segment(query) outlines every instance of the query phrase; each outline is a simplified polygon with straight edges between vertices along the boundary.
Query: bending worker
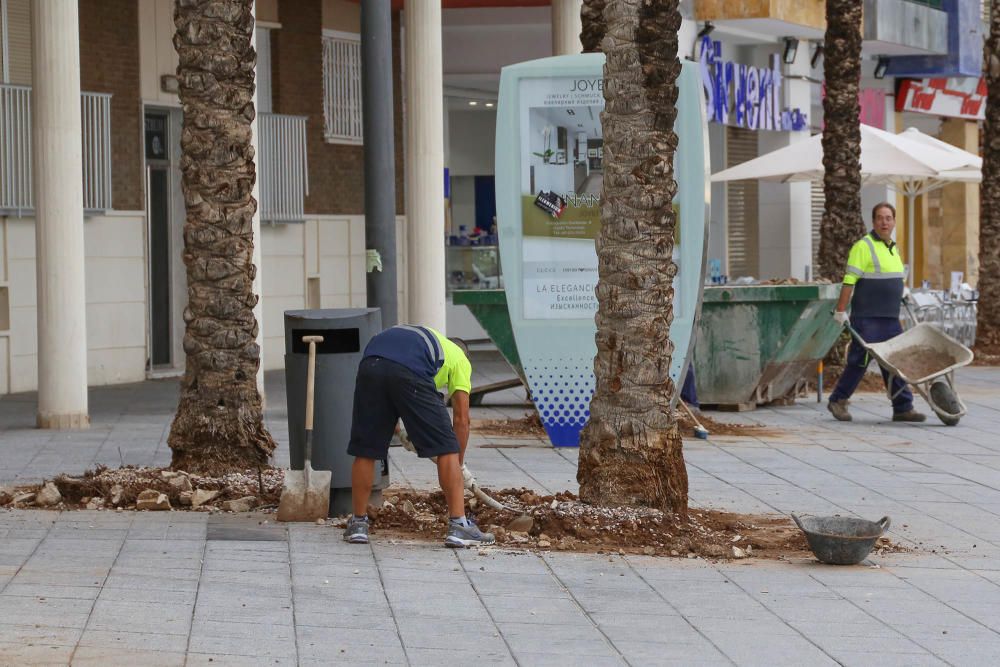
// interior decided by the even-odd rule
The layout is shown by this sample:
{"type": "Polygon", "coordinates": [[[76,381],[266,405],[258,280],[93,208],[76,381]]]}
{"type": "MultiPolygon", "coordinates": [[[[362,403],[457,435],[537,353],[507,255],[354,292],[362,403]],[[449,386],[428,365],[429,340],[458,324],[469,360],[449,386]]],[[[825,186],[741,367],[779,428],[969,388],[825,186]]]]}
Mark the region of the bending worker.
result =
{"type": "MultiPolygon", "coordinates": [[[[897,247],[891,236],[895,226],[895,209],[891,204],[883,202],[873,207],[873,230],[854,244],[849,254],[845,276],[834,318],[841,325],[848,324],[868,343],[883,342],[903,333],[899,318],[904,289],[904,267],[897,247]],[[852,306],[849,318],[846,311],[848,303],[852,306]]],[[[844,371],[830,397],[828,408],[835,418],[841,421],[851,421],[852,417],[848,410],[848,400],[859,384],[871,360],[864,347],[852,338],[844,371]]],[[[925,415],[914,410],[912,393],[903,381],[894,376],[890,393],[893,407],[893,421],[910,422],[924,422],[925,415]]],[[[882,376],[888,390],[890,374],[882,368],[882,376]]]]}
{"type": "Polygon", "coordinates": [[[469,436],[469,394],[471,390],[471,364],[463,351],[437,331],[428,327],[402,325],[389,328],[372,338],[366,347],[357,374],[351,432],[348,453],[355,457],[352,468],[352,497],[353,513],[344,532],[344,539],[351,543],[368,544],[369,523],[367,505],[373,483],[375,461],[385,459],[397,423],[400,418],[420,458],[437,458],[439,482],[446,499],[450,516],[445,546],[464,547],[494,543],[494,535],[482,532],[465,514],[462,466],[469,436]],[[437,390],[446,387],[451,397],[454,415],[453,422],[437,390]]]}

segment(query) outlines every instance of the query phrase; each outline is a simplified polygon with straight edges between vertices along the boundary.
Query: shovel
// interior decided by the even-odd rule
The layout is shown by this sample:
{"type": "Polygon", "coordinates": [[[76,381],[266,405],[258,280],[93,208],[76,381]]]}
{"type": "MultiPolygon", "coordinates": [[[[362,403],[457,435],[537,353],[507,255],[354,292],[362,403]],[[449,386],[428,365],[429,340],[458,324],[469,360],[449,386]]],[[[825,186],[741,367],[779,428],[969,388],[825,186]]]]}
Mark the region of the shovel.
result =
{"type": "Polygon", "coordinates": [[[276,517],[280,521],[314,521],[327,518],[329,513],[329,502],[332,471],[313,471],[311,464],[313,433],[314,383],[316,344],[324,341],[322,336],[305,336],[302,340],[309,345],[306,400],[305,431],[306,435],[304,465],[302,471],[288,470],[285,475],[283,488],[276,517]]]}

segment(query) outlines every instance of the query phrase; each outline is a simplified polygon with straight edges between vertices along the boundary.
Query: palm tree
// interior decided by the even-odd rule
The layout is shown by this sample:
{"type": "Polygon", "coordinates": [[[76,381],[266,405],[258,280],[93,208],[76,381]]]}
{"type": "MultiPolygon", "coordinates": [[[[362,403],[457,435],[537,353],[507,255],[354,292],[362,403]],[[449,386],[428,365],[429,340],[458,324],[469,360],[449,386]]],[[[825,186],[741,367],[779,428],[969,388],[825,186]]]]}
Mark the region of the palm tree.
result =
{"type": "Polygon", "coordinates": [[[980,234],[978,287],[980,294],[978,306],[976,346],[977,352],[993,355],[1000,355],[1000,13],[997,1],[992,1],[990,11],[990,31],[984,48],[984,65],[988,93],[983,131],[983,160],[980,196],[980,234]]]}
{"type": "Polygon", "coordinates": [[[584,53],[601,52],[601,43],[607,30],[607,26],[603,14],[606,0],[583,0],[581,11],[581,20],[582,26],[581,41],[584,53]]]}
{"type": "Polygon", "coordinates": [[[187,269],[189,303],[184,314],[186,329],[183,345],[187,360],[179,405],[168,440],[173,452],[172,467],[208,474],[253,468],[265,463],[276,445],[263,424],[262,402],[255,382],[261,354],[256,342],[258,326],[252,310],[258,299],[251,288],[254,276],[252,219],[258,205],[251,193],[256,177],[250,130],[255,111],[252,101],[256,55],[250,41],[254,29],[253,0],[177,0],[174,14],[180,100],[184,112],[181,169],[186,211],[183,258],[187,269]]]}
{"type": "Polygon", "coordinates": [[[590,406],[591,417],[582,434],[577,477],[582,501],[600,505],[646,505],[687,515],[687,478],[679,432],[669,401],[676,390],[668,374],[673,348],[668,334],[673,315],[673,281],[678,267],[671,260],[676,218],[671,202],[677,190],[672,162],[678,139],[673,131],[678,93],[677,31],[681,22],[677,0],[606,0],[603,16],[607,29],[600,49],[608,56],[604,72],[606,105],[602,117],[606,161],[602,202],[602,227],[597,244],[599,269],[595,371],[596,387],[590,406]]]}
{"type": "Polygon", "coordinates": [[[824,76],[825,80],[823,150],[825,208],[822,220],[819,256],[819,276],[836,281],[842,278],[850,248],[866,231],[861,209],[860,126],[859,83],[860,79],[862,38],[862,0],[826,0],[826,30],[824,46],[824,76]]]}

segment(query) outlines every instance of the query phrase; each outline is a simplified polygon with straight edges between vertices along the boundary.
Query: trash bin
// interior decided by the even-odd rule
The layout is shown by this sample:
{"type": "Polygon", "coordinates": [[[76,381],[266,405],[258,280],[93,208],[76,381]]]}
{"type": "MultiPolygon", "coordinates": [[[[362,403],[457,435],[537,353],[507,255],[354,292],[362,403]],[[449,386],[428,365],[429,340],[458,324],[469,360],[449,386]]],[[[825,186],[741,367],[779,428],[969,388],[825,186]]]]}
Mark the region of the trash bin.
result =
{"type": "MultiPolygon", "coordinates": [[[[332,471],[330,502],[330,516],[344,515],[351,511],[351,466],[353,459],[346,453],[350,436],[356,375],[366,345],[381,329],[380,309],[374,308],[350,309],[322,309],[285,311],[284,316],[285,338],[285,373],[291,469],[303,469],[305,438],[305,401],[308,361],[308,345],[302,341],[303,336],[321,335],[325,340],[317,346],[315,380],[312,468],[332,471]]],[[[373,503],[381,506],[381,490],[389,484],[388,464],[386,460],[376,467],[373,489],[373,503]]]]}

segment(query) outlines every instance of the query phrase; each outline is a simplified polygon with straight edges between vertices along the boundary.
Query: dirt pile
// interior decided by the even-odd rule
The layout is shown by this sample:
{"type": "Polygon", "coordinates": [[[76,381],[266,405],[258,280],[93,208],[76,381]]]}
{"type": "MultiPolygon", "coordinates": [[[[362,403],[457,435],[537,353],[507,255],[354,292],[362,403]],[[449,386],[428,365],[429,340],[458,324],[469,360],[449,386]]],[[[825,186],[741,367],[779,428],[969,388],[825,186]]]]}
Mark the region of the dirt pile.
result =
{"type": "MultiPolygon", "coordinates": [[[[284,479],[284,469],[270,468],[230,474],[220,477],[208,477],[157,468],[141,468],[130,466],[114,469],[101,466],[80,476],[61,475],[51,481],[61,494],[59,507],[70,509],[135,509],[143,492],[152,491],[166,496],[173,508],[190,507],[194,498],[194,508],[205,511],[215,509],[229,501],[236,501],[253,497],[257,506],[266,506],[278,503],[284,479]],[[197,502],[199,498],[208,499],[203,503],[197,502]]],[[[36,501],[45,484],[19,487],[0,495],[0,506],[19,507],[36,507],[44,505],[36,501]]]]}
{"type": "Polygon", "coordinates": [[[472,433],[484,435],[495,435],[509,437],[545,437],[545,432],[537,411],[530,411],[519,419],[472,420],[470,426],[472,433]]]}
{"type": "Polygon", "coordinates": [[[954,363],[953,357],[945,352],[925,345],[914,347],[888,357],[887,361],[912,381],[919,380],[946,368],[954,363]]]}
{"type": "MultiPolygon", "coordinates": [[[[572,494],[540,495],[525,489],[506,489],[491,494],[516,512],[503,512],[478,504],[473,509],[478,525],[496,535],[498,545],[519,548],[581,552],[611,552],[725,559],[752,557],[779,559],[811,557],[804,537],[789,519],[778,516],[748,515],[692,509],[686,522],[671,514],[648,508],[600,508],[582,503],[572,494]],[[514,519],[527,524],[526,530],[510,530],[514,519]],[[519,513],[529,517],[530,521],[519,519],[519,513]]],[[[374,532],[402,538],[438,540],[445,534],[447,509],[442,492],[424,493],[390,489],[385,492],[383,507],[370,509],[374,532]]],[[[900,551],[898,547],[883,539],[879,548],[900,551]]]]}
{"type": "MultiPolygon", "coordinates": [[[[778,431],[763,426],[751,424],[738,424],[721,422],[709,416],[705,412],[701,412],[697,417],[702,426],[709,431],[710,435],[749,436],[764,436],[774,434],[778,431]]],[[[684,411],[677,414],[678,425],[682,434],[686,436],[694,431],[695,423],[684,411]]]]}

